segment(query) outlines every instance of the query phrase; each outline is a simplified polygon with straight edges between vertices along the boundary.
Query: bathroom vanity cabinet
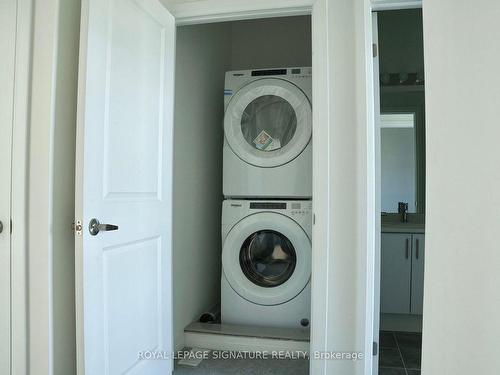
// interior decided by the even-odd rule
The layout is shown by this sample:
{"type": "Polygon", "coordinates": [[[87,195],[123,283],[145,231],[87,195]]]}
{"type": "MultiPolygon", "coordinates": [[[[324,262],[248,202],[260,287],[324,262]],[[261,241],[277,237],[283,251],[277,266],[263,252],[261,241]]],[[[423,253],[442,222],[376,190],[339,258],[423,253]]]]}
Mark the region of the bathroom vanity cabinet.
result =
{"type": "Polygon", "coordinates": [[[398,314],[413,314],[418,315],[422,314],[423,308],[423,285],[425,244],[424,239],[424,234],[418,233],[382,233],[381,240],[381,313],[398,314]]]}

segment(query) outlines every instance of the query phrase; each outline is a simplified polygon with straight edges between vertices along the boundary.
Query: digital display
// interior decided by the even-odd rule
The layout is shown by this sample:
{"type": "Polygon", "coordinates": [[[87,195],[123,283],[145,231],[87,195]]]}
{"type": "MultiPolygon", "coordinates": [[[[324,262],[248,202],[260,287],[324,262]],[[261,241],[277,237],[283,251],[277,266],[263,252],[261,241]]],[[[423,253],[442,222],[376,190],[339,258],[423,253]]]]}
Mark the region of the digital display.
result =
{"type": "Polygon", "coordinates": [[[292,69],[291,72],[293,74],[300,74],[301,72],[302,71],[298,68],[294,68],[296,69],[292,69]]]}
{"type": "Polygon", "coordinates": [[[286,209],[286,203],[276,202],[251,202],[250,205],[250,209],[286,209]]]}
{"type": "Polygon", "coordinates": [[[285,69],[271,69],[269,70],[258,70],[252,71],[251,75],[254,76],[262,76],[281,75],[285,75],[287,74],[287,70],[285,69]]]}

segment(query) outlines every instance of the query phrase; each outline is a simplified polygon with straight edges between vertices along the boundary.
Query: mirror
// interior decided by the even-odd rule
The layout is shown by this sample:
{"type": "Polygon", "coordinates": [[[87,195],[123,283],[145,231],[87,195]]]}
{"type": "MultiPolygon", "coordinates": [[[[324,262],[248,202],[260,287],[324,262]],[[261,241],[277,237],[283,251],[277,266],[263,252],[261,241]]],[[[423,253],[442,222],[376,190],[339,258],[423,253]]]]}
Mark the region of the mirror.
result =
{"type": "Polygon", "coordinates": [[[381,202],[381,208],[382,212],[398,212],[398,202],[408,202],[408,212],[413,213],[417,212],[417,179],[416,134],[415,113],[381,113],[381,193],[382,197],[381,202]]]}

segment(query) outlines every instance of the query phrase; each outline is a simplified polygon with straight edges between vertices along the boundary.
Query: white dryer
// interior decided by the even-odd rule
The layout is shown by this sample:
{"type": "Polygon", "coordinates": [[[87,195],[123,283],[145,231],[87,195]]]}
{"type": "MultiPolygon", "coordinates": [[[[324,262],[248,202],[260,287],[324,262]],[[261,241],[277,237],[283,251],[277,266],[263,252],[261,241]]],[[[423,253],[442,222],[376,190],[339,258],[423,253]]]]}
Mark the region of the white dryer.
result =
{"type": "Polygon", "coordinates": [[[277,198],[310,198],[312,194],[312,147],[311,143],[312,127],[312,84],[310,67],[299,67],[278,69],[232,71],[225,73],[225,100],[223,166],[223,193],[226,198],[258,197],[277,198]]]}
{"type": "Polygon", "coordinates": [[[257,326],[302,328],[309,326],[310,314],[311,238],[312,214],[311,201],[273,201],[225,200],[223,204],[222,217],[222,237],[223,241],[221,291],[221,319],[223,324],[231,324],[257,326]]]}

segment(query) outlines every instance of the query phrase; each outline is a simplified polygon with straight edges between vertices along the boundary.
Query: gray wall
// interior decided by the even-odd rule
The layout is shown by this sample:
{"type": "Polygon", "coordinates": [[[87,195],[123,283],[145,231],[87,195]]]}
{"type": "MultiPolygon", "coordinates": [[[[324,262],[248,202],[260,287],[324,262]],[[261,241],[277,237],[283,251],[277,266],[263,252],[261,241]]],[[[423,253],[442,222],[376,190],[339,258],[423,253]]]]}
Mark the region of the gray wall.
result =
{"type": "Polygon", "coordinates": [[[381,201],[381,208],[382,212],[397,212],[398,208],[398,202],[408,202],[408,212],[416,212],[416,186],[415,137],[414,128],[381,128],[381,190],[382,194],[381,201]]]}
{"type": "Polygon", "coordinates": [[[416,178],[417,184],[416,188],[417,204],[417,212],[421,213],[425,213],[425,188],[426,184],[425,167],[426,162],[425,147],[425,91],[401,92],[386,91],[381,87],[381,113],[388,113],[413,112],[415,115],[415,138],[416,148],[415,152],[416,158],[416,178]]]}
{"type": "Polygon", "coordinates": [[[227,70],[291,66],[311,66],[311,30],[310,17],[303,16],[177,27],[175,128],[174,133],[174,215],[173,219],[174,321],[174,347],[180,348],[184,345],[183,328],[199,317],[202,312],[220,300],[221,254],[222,163],[224,74],[227,70]]]}
{"type": "Polygon", "coordinates": [[[311,66],[311,16],[297,16],[293,17],[270,18],[257,20],[249,20],[233,22],[231,31],[232,37],[231,68],[235,70],[242,69],[265,68],[292,66],[311,66]]]}
{"type": "Polygon", "coordinates": [[[53,311],[54,329],[54,374],[67,374],[76,372],[76,364],[75,299],[75,281],[74,233],[68,224],[74,220],[75,200],[75,158],[76,128],[76,115],[77,105],[76,98],[78,79],[79,39],[79,27],[74,26],[80,24],[80,0],[65,1],[60,3],[59,14],[60,23],[59,28],[66,31],[59,34],[58,68],[56,86],[56,106],[54,127],[53,172],[53,281],[53,311]]]}
{"type": "Polygon", "coordinates": [[[174,138],[173,217],[174,345],[178,348],[183,346],[183,328],[220,299],[221,251],[221,230],[220,225],[222,190],[222,148],[223,130],[222,126],[223,108],[224,73],[229,68],[230,54],[230,24],[210,24],[208,25],[179,27],[177,32],[175,112],[174,138]]]}
{"type": "Polygon", "coordinates": [[[388,11],[378,12],[378,28],[380,59],[379,58],[380,69],[380,73],[417,72],[424,72],[423,57],[423,46],[422,13],[421,9],[408,10],[388,11]]]}
{"type": "MultiPolygon", "coordinates": [[[[411,10],[386,11],[378,12],[378,28],[379,50],[380,73],[417,72],[424,72],[424,67],[422,13],[421,9],[413,9],[411,10]]],[[[382,113],[403,112],[415,112],[416,153],[417,165],[416,169],[417,191],[417,212],[421,213],[425,212],[425,117],[425,91],[392,91],[381,86],[380,104],[382,113]]]]}
{"type": "Polygon", "coordinates": [[[500,304],[500,256],[498,235],[500,231],[500,154],[498,144],[500,137],[498,106],[500,99],[500,76],[496,73],[500,64],[499,21],[500,15],[500,2],[485,0],[474,1],[439,0],[424,2],[424,23],[426,82],[426,96],[427,192],[425,277],[422,374],[496,374],[500,366],[499,346],[500,330],[499,318],[500,304]]]}

